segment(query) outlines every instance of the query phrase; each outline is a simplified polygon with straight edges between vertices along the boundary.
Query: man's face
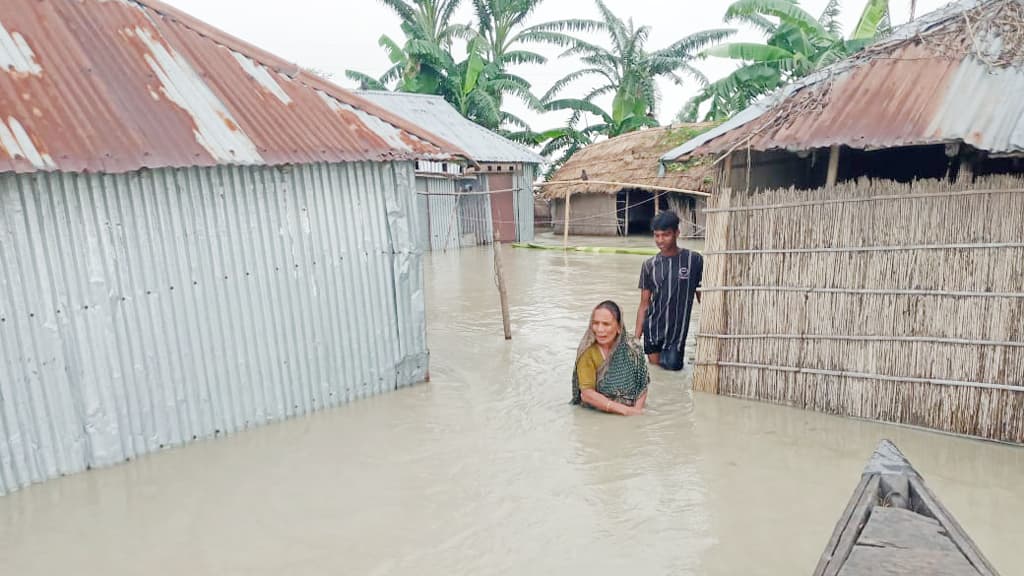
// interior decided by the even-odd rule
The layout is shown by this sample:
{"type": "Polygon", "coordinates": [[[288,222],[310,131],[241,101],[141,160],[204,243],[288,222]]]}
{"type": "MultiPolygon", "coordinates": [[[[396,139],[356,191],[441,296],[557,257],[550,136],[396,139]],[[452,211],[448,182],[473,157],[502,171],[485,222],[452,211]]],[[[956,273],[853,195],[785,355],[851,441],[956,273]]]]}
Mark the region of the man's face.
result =
{"type": "Polygon", "coordinates": [[[671,231],[665,230],[656,230],[654,233],[655,244],[661,252],[669,252],[677,248],[678,230],[671,231]]]}

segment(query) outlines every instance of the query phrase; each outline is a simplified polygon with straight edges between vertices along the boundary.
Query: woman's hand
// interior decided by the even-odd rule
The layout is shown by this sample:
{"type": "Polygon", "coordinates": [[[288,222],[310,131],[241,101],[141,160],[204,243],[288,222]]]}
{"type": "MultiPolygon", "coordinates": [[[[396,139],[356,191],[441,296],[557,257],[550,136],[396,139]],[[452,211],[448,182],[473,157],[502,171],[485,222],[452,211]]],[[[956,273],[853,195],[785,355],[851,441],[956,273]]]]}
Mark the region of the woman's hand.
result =
{"type": "Polygon", "coordinates": [[[642,411],[645,408],[647,396],[647,390],[644,391],[637,399],[634,406],[638,408],[642,411]]]}
{"type": "Polygon", "coordinates": [[[592,389],[582,390],[582,401],[586,404],[594,408],[603,412],[628,416],[643,414],[643,407],[630,406],[613,401],[595,390],[592,389]]]}

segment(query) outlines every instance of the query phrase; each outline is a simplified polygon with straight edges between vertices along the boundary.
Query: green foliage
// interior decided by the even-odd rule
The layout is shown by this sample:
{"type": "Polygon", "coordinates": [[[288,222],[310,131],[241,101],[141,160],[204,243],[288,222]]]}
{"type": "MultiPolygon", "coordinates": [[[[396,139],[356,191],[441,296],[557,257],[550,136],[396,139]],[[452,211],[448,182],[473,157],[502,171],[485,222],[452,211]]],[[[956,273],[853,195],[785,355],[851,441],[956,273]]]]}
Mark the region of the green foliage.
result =
{"type": "Polygon", "coordinates": [[[706,120],[718,120],[727,118],[749,106],[759,98],[790,82],[831,64],[860,50],[876,38],[888,32],[889,20],[888,0],[867,0],[860,20],[848,39],[844,39],[838,21],[840,10],[839,0],[831,0],[819,17],[815,18],[801,8],[796,0],[737,0],[726,9],[725,22],[741,22],[753,26],[765,35],[765,43],[736,43],[721,45],[705,51],[702,55],[726,58],[742,62],[741,66],[728,76],[709,84],[681,110],[676,120],[693,121],[698,119],[700,107],[707,104],[706,120]]]}

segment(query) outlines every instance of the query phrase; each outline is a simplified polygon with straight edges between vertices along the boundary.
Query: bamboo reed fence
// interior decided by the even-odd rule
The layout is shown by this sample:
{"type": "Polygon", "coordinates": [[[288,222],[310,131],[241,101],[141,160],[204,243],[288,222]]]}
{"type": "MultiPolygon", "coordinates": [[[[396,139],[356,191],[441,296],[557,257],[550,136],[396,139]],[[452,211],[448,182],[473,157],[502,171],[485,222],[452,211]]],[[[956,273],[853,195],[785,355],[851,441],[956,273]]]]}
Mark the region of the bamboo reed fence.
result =
{"type": "Polygon", "coordinates": [[[705,281],[694,388],[701,391],[762,400],[841,415],[912,425],[1018,444],[1024,443],[1024,178],[997,175],[968,182],[921,181],[911,184],[863,180],[815,190],[785,189],[754,193],[724,189],[708,202],[705,281]]]}

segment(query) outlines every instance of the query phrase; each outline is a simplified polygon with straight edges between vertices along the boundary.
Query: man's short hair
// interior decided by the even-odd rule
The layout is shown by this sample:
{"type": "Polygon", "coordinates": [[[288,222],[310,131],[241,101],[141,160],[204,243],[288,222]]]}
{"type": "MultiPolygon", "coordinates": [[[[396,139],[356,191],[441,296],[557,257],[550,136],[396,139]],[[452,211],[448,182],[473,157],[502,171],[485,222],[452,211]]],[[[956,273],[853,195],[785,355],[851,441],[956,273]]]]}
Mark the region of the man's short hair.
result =
{"type": "Polygon", "coordinates": [[[678,215],[673,210],[667,210],[658,214],[654,219],[652,223],[652,229],[655,231],[678,231],[680,222],[678,215]]]}

